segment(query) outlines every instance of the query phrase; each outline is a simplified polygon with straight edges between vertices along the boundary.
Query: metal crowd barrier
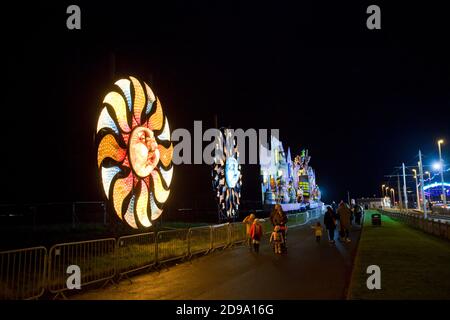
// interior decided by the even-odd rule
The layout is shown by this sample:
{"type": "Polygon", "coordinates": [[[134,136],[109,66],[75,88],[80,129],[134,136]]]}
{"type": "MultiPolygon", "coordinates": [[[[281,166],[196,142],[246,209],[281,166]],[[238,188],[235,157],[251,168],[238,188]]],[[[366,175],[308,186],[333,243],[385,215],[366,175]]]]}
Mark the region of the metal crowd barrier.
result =
{"type": "Polygon", "coordinates": [[[70,275],[67,272],[67,268],[71,265],[75,265],[80,267],[81,277],[81,286],[99,282],[107,282],[112,280],[116,274],[115,265],[115,257],[116,239],[112,238],[106,239],[58,244],[51,247],[48,260],[48,281],[47,285],[50,292],[56,294],[55,298],[59,295],[64,296],[64,291],[69,290],[66,283],[67,279],[70,275]]]}
{"type": "MultiPolygon", "coordinates": [[[[240,222],[178,230],[161,231],[156,234],[152,232],[121,237],[117,239],[112,238],[95,240],[57,244],[50,248],[48,255],[45,247],[38,247],[0,252],[0,299],[36,299],[43,295],[46,289],[56,297],[60,295],[65,297],[64,292],[68,290],[67,281],[70,275],[66,272],[69,266],[74,265],[80,267],[81,277],[81,286],[102,282],[107,283],[117,277],[121,278],[129,273],[149,268],[162,263],[187,258],[200,253],[208,253],[214,249],[225,248],[233,244],[246,243],[246,225],[240,222]]],[[[319,217],[322,211],[320,207],[306,212],[289,215],[289,226],[293,227],[305,224],[310,220],[319,217]]],[[[271,233],[273,228],[269,219],[260,219],[264,233],[271,233]]],[[[450,224],[445,230],[440,224],[439,229],[434,227],[436,233],[450,237],[450,224]]],[[[416,223],[424,222],[419,219],[416,223]]]]}
{"type": "Polygon", "coordinates": [[[47,251],[45,247],[35,247],[31,248],[0,252],[0,300],[36,299],[43,295],[45,290],[46,282],[47,251]]]}
{"type": "Polygon", "coordinates": [[[402,213],[392,212],[381,210],[382,213],[387,215],[400,221],[414,228],[419,229],[425,232],[444,239],[450,240],[450,222],[443,222],[428,218],[426,219],[421,215],[416,214],[412,213],[402,213]]]}
{"type": "Polygon", "coordinates": [[[119,275],[119,279],[128,274],[129,273],[144,269],[153,267],[156,263],[156,246],[157,246],[155,233],[151,232],[152,233],[146,233],[121,237],[117,240],[116,255],[116,271],[119,275]]]}
{"type": "Polygon", "coordinates": [[[236,244],[240,244],[246,241],[247,236],[246,235],[246,226],[245,224],[241,222],[236,222],[238,223],[232,223],[229,225],[230,233],[230,244],[232,245],[236,244]]]}
{"type": "Polygon", "coordinates": [[[161,231],[157,233],[157,253],[156,255],[158,263],[164,263],[175,260],[182,259],[188,257],[189,253],[188,236],[188,229],[179,230],[161,231]]]}
{"type": "Polygon", "coordinates": [[[212,250],[212,229],[209,225],[205,227],[198,227],[190,228],[188,235],[189,255],[190,257],[196,254],[205,253],[205,254],[212,250]]]}
{"type": "Polygon", "coordinates": [[[227,247],[230,243],[229,238],[229,223],[224,224],[216,225],[211,226],[212,230],[212,249],[214,250],[219,248],[223,248],[227,247]]]}
{"type": "Polygon", "coordinates": [[[261,224],[263,229],[263,233],[266,234],[271,233],[273,231],[273,227],[271,223],[270,218],[267,218],[263,219],[257,219],[259,220],[261,224]]]}

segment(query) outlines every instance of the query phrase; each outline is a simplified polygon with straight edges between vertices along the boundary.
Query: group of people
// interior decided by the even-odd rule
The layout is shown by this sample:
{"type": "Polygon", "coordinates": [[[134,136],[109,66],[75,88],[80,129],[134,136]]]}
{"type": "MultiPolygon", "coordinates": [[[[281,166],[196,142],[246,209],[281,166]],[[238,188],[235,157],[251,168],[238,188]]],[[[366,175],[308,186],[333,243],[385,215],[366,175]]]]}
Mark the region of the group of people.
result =
{"type": "MultiPolygon", "coordinates": [[[[339,223],[339,239],[343,242],[352,242],[349,236],[351,227],[354,220],[356,224],[360,225],[363,213],[362,207],[356,204],[351,209],[345,202],[341,201],[338,207],[334,201],[332,206],[328,206],[324,216],[324,224],[328,234],[329,242],[333,244],[335,243],[335,231],[338,227],[338,221],[339,223]]],[[[315,229],[315,231],[320,224],[319,222],[315,229]]],[[[320,238],[317,240],[320,241],[320,238]]]]}
{"type": "MultiPolygon", "coordinates": [[[[350,231],[353,221],[360,226],[363,213],[362,207],[356,204],[352,208],[342,200],[338,206],[334,201],[327,209],[324,216],[323,222],[329,238],[329,243],[335,244],[335,230],[339,228],[339,239],[343,242],[351,242],[350,236],[350,231]]],[[[280,204],[276,204],[270,216],[270,220],[273,227],[269,241],[272,244],[275,254],[283,254],[287,253],[287,242],[286,240],[288,219],[280,204]]],[[[247,242],[249,249],[259,254],[259,248],[263,233],[263,227],[253,212],[242,221],[246,224],[247,242]]],[[[323,228],[320,222],[318,222],[311,227],[314,231],[316,241],[320,243],[323,231],[323,228]]]]}
{"type": "MultiPolygon", "coordinates": [[[[276,204],[271,214],[270,219],[273,229],[269,241],[273,246],[275,254],[282,254],[287,253],[287,244],[286,240],[287,228],[287,216],[282,209],[281,204],[276,204]]],[[[263,230],[262,226],[256,216],[252,213],[243,220],[243,223],[246,224],[247,239],[249,248],[259,254],[259,248],[261,240],[263,234],[263,230]]]]}

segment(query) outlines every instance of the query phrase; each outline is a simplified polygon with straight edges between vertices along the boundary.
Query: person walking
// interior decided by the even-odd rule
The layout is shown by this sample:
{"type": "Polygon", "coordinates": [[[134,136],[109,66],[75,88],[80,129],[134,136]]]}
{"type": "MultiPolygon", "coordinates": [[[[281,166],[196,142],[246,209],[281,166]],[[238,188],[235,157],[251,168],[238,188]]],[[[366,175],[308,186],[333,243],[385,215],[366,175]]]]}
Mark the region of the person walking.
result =
{"type": "Polygon", "coordinates": [[[354,212],[355,222],[357,225],[361,225],[362,209],[360,205],[356,204],[355,204],[354,208],[354,212]]]}
{"type": "Polygon", "coordinates": [[[287,216],[284,212],[281,205],[280,204],[276,204],[273,209],[271,213],[270,220],[273,226],[274,227],[278,225],[280,227],[280,231],[284,240],[282,244],[282,253],[287,253],[287,224],[288,220],[287,216]]]}
{"type": "Polygon", "coordinates": [[[248,246],[250,249],[251,251],[252,244],[252,240],[250,232],[250,230],[254,221],[256,217],[254,213],[252,213],[250,214],[244,218],[243,222],[246,226],[246,230],[247,242],[248,246]]]}
{"type": "Polygon", "coordinates": [[[335,234],[336,224],[337,224],[336,220],[336,216],[332,208],[333,207],[328,206],[324,216],[324,224],[326,229],[328,233],[329,241],[332,244],[336,243],[335,242],[334,238],[335,234]]]}
{"type": "Polygon", "coordinates": [[[250,230],[250,233],[253,245],[253,248],[256,253],[259,253],[259,248],[262,235],[262,227],[259,223],[258,219],[254,219],[253,223],[250,230]]]}
{"type": "Polygon", "coordinates": [[[276,225],[272,233],[269,241],[271,243],[273,243],[273,246],[275,254],[281,254],[282,252],[282,244],[284,241],[283,236],[280,229],[280,226],[276,225]]]}
{"type": "Polygon", "coordinates": [[[339,206],[337,211],[338,217],[339,215],[340,233],[340,239],[341,241],[350,242],[349,233],[351,222],[351,215],[352,213],[348,206],[342,201],[339,206]]]}
{"type": "Polygon", "coordinates": [[[333,209],[334,214],[336,214],[338,206],[337,205],[335,201],[333,201],[331,205],[332,211],[333,209]]]}
{"type": "Polygon", "coordinates": [[[314,233],[316,238],[316,242],[319,243],[321,243],[320,242],[322,235],[323,228],[320,222],[318,220],[316,224],[316,225],[310,227],[314,230],[314,233]]]}

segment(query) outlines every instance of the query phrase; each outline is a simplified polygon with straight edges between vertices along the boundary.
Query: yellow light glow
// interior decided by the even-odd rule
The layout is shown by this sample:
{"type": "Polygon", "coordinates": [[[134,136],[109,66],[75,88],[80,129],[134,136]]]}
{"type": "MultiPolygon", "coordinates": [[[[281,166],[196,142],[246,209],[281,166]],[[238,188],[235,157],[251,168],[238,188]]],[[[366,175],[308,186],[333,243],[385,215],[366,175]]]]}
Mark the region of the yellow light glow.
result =
{"type": "Polygon", "coordinates": [[[98,167],[100,167],[103,160],[108,157],[113,159],[118,162],[122,162],[126,155],[126,150],[121,148],[118,144],[115,138],[112,134],[107,134],[109,135],[104,136],[99,145],[98,150],[98,154],[97,158],[98,162],[98,167]]]}
{"type": "Polygon", "coordinates": [[[148,126],[151,130],[156,131],[161,130],[163,122],[163,116],[162,107],[158,98],[156,98],[156,110],[154,114],[150,117],[148,126]]]}
{"type": "Polygon", "coordinates": [[[112,92],[108,93],[106,97],[104,98],[103,103],[108,104],[113,108],[115,112],[116,118],[122,131],[127,133],[131,131],[127,121],[127,115],[128,109],[127,109],[125,101],[122,96],[117,92],[112,92]]]}
{"type": "Polygon", "coordinates": [[[172,163],[173,145],[170,141],[170,134],[169,123],[163,112],[162,106],[158,99],[148,85],[133,77],[127,79],[121,79],[115,82],[115,91],[108,92],[103,101],[103,108],[97,123],[97,162],[100,172],[104,191],[107,198],[112,202],[115,213],[119,218],[133,228],[144,227],[150,227],[153,220],[158,218],[163,211],[162,207],[169,197],[173,171],[172,163]],[[104,161],[108,157],[116,162],[104,161]],[[119,176],[128,173],[127,177],[119,176]]]}
{"type": "Polygon", "coordinates": [[[141,122],[141,115],[143,108],[144,110],[145,102],[145,95],[143,87],[137,79],[133,77],[130,77],[131,80],[133,84],[134,90],[134,101],[133,108],[134,118],[136,122],[136,124],[140,124],[141,122]]]}

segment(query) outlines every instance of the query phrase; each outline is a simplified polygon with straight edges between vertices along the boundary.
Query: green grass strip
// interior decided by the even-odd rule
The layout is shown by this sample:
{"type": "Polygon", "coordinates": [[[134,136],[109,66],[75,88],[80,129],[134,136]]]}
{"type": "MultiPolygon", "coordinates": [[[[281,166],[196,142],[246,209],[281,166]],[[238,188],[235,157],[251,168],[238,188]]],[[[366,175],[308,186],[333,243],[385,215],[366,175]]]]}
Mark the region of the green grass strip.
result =
{"type": "Polygon", "coordinates": [[[366,211],[364,225],[354,266],[348,297],[350,299],[450,299],[450,242],[446,241],[412,228],[387,216],[382,215],[382,226],[371,226],[371,214],[376,211],[366,211]],[[366,273],[367,267],[371,265],[378,265],[381,270],[381,290],[368,290],[366,283],[367,279],[370,275],[366,273]]]}

